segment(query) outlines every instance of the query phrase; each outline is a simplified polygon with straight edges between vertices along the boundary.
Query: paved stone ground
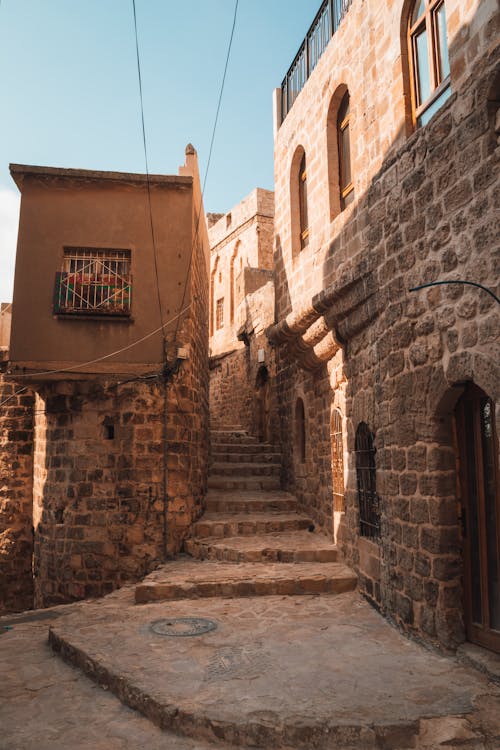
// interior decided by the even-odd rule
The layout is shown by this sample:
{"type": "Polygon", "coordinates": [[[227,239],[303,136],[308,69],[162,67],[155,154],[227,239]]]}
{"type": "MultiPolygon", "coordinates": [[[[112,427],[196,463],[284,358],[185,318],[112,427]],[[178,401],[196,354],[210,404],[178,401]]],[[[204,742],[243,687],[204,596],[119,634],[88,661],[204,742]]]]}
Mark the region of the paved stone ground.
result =
{"type": "MultiPolygon", "coordinates": [[[[126,707],[115,696],[99,687],[76,669],[66,664],[52,651],[47,642],[49,624],[57,621],[47,619],[22,622],[15,616],[0,618],[0,750],[140,750],[213,750],[213,745],[164,732],[140,714],[126,707]],[[11,623],[12,630],[5,631],[2,624],[11,623]]],[[[29,617],[47,614],[64,617],[68,612],[82,611],[82,604],[31,613],[29,617]]]]}
{"type": "Polygon", "coordinates": [[[212,747],[227,747],[225,741],[242,746],[268,748],[392,748],[499,750],[500,746],[500,688],[453,658],[436,655],[401,636],[354,592],[335,596],[318,596],[188,600],[134,606],[132,588],[119,591],[102,600],[60,607],[58,619],[16,625],[0,637],[1,674],[0,750],[91,748],[110,750],[136,748],[183,750],[206,749],[205,741],[213,741],[212,747]],[[149,625],[160,618],[200,616],[216,619],[218,630],[192,638],[170,638],[153,633],[149,625]],[[192,736],[193,740],[161,734],[149,721],[122,706],[113,695],[96,687],[73,668],[53,656],[44,642],[50,624],[54,646],[130,704],[135,705],[164,727],[192,736]]]}

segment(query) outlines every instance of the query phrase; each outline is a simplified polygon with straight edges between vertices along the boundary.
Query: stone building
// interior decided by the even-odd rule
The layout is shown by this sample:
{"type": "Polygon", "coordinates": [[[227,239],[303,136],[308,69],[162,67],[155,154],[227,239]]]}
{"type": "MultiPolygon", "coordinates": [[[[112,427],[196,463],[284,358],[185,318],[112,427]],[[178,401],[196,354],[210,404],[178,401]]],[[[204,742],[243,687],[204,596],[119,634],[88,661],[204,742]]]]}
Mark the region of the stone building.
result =
{"type": "Polygon", "coordinates": [[[387,616],[416,636],[452,649],[466,639],[500,652],[500,630],[498,456],[494,406],[499,403],[499,306],[487,291],[458,282],[475,282],[498,292],[495,209],[500,201],[497,182],[499,121],[498,6],[495,0],[355,0],[323,3],[288,74],[275,94],[275,250],[276,324],[268,330],[276,353],[276,377],[284,467],[284,488],[292,491],[326,534],[335,535],[347,562],[358,572],[360,590],[387,616]],[[415,286],[442,281],[457,282],[413,291],[415,286]]]}
{"type": "Polygon", "coordinates": [[[179,176],[144,175],[11,165],[11,173],[22,194],[9,354],[2,366],[0,444],[0,463],[10,468],[0,499],[0,573],[4,578],[0,608],[26,608],[33,585],[35,607],[104,594],[126,581],[139,579],[161,561],[179,550],[193,520],[199,516],[206,487],[208,444],[208,294],[209,248],[195,150],[189,145],[179,176]]]}
{"type": "Polygon", "coordinates": [[[272,192],[258,188],[225,215],[215,215],[209,230],[211,254],[210,309],[210,416],[212,429],[238,427],[265,441],[278,441],[276,396],[273,385],[276,381],[274,356],[264,331],[274,320],[273,249],[274,223],[274,196],[272,192]]]}

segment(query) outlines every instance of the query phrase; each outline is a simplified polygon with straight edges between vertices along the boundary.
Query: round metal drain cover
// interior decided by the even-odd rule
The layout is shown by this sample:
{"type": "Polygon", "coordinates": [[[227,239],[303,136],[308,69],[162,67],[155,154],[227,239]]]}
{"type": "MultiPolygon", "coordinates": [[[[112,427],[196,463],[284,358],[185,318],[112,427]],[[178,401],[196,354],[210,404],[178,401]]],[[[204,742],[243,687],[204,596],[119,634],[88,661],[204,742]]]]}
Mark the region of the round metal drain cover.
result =
{"type": "Polygon", "coordinates": [[[205,618],[189,617],[182,617],[180,618],[163,619],[155,621],[151,624],[151,628],[154,633],[165,636],[174,637],[184,637],[201,635],[212,631],[217,628],[217,622],[205,618]]]}

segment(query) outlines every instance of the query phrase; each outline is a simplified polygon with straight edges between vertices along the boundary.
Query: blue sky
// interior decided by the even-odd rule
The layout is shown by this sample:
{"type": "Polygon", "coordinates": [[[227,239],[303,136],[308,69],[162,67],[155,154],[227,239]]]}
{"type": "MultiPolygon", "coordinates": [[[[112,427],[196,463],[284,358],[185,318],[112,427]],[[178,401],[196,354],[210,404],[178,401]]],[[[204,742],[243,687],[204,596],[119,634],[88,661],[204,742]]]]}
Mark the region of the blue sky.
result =
{"type": "MultiPolygon", "coordinates": [[[[144,163],[133,23],[132,0],[0,0],[0,84],[3,104],[0,125],[0,300],[10,300],[18,205],[17,190],[9,175],[8,162],[65,167],[144,172],[144,163]]],[[[184,146],[191,141],[197,149],[203,178],[233,17],[234,0],[136,0],[150,172],[175,174],[184,157],[184,146]]],[[[205,197],[206,211],[227,211],[257,186],[273,189],[272,91],[280,84],[320,4],[320,0],[240,0],[235,33],[205,197]]]]}

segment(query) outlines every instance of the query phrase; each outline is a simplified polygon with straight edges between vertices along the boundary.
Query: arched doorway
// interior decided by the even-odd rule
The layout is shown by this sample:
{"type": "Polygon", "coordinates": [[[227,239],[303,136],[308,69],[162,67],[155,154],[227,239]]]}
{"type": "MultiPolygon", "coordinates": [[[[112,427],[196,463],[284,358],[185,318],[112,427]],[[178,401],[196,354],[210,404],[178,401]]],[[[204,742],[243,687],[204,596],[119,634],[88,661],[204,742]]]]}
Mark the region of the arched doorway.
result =
{"type": "Polygon", "coordinates": [[[495,423],[494,403],[482,390],[469,382],[455,408],[463,524],[464,558],[464,617],[467,636],[470,641],[500,653],[500,507],[498,487],[498,444],[495,423]]]}

